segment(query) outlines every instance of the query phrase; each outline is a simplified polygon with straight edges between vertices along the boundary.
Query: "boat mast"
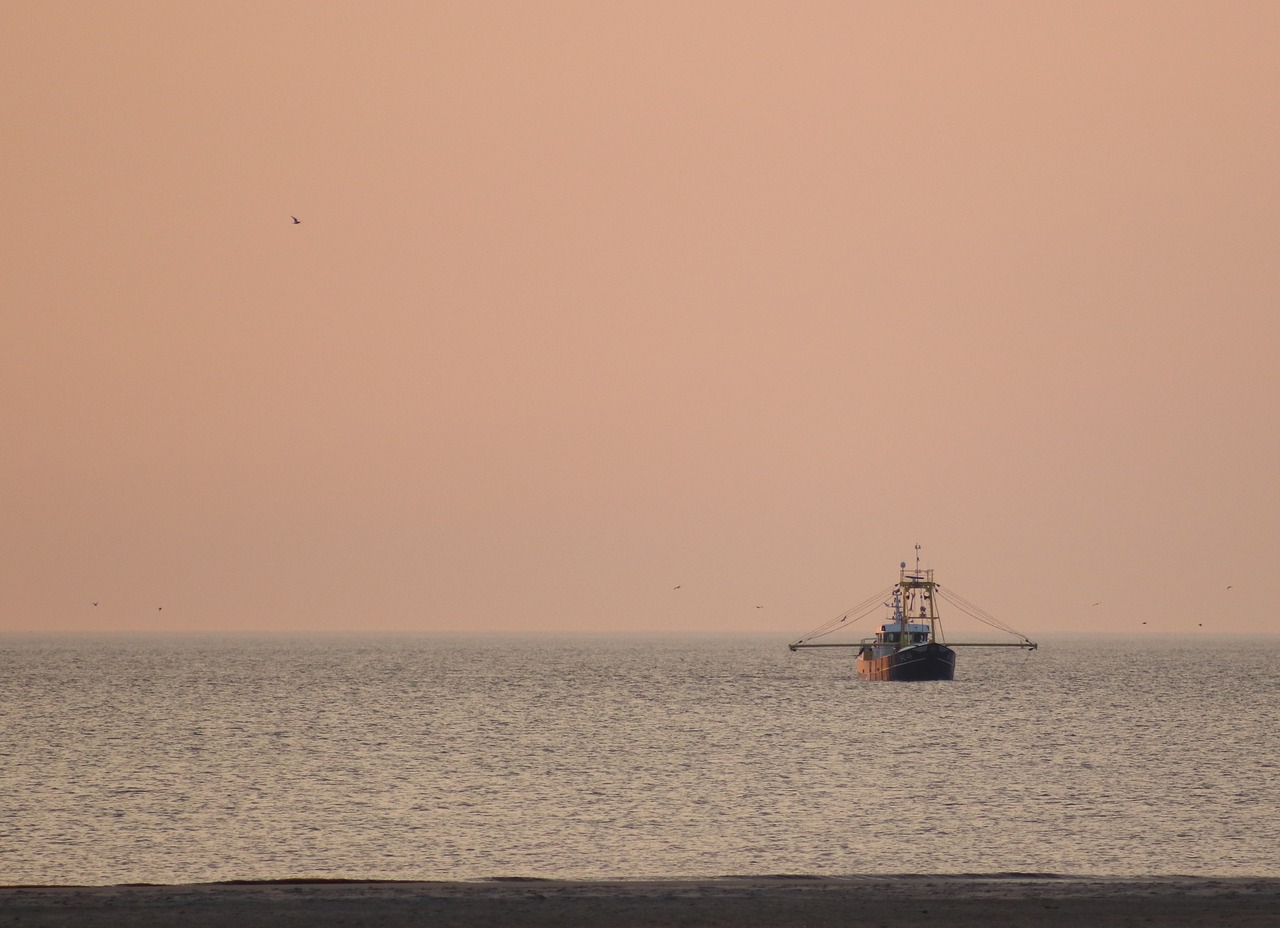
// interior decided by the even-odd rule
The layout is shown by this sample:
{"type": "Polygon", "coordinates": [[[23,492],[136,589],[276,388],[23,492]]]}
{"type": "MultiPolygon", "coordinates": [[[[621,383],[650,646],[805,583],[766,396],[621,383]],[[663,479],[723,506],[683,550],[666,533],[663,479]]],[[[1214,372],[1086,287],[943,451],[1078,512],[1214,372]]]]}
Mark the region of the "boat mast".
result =
{"type": "MultiPolygon", "coordinates": [[[[936,636],[937,615],[932,570],[929,569],[925,581],[923,596],[927,605],[927,615],[930,627],[929,642],[934,644],[936,636]]],[[[921,544],[915,543],[916,557],[916,573],[918,580],[923,577],[920,571],[920,556],[921,544]]]]}
{"type": "Polygon", "coordinates": [[[893,620],[898,630],[896,636],[894,651],[901,651],[906,633],[906,588],[905,579],[906,563],[901,561],[901,569],[904,576],[900,578],[900,584],[893,592],[892,604],[893,608],[893,620]]]}
{"type": "Polygon", "coordinates": [[[904,635],[906,626],[912,617],[910,613],[911,607],[919,605],[919,618],[927,620],[930,628],[929,637],[930,644],[937,641],[937,632],[938,616],[932,568],[922,572],[920,565],[920,544],[915,544],[916,563],[914,572],[908,575],[905,562],[901,564],[902,574],[900,585],[905,617],[900,619],[904,635]],[[911,593],[916,590],[922,591],[922,597],[919,601],[911,593]]]}

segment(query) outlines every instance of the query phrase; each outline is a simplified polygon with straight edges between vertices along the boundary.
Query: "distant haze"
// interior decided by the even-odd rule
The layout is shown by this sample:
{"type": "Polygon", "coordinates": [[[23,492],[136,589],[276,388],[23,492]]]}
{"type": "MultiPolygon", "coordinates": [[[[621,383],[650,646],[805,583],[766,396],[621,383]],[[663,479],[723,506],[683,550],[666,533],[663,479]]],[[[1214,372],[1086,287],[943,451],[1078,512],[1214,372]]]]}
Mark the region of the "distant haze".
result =
{"type": "Polygon", "coordinates": [[[940,581],[1027,633],[1098,632],[1280,632],[1268,588],[1280,559],[1280,6],[1273,2],[669,2],[8,4],[0,11],[3,165],[0,632],[765,632],[796,637],[892,582],[917,543],[940,581]]]}

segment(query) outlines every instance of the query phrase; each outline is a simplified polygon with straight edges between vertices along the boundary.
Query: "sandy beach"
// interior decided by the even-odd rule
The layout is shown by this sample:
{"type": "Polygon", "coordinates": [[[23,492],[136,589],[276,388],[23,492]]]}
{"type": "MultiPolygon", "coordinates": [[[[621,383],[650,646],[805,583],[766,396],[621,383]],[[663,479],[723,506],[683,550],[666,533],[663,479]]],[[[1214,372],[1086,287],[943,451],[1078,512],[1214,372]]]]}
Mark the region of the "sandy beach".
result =
{"type": "Polygon", "coordinates": [[[1106,928],[1110,926],[1273,928],[1280,923],[1280,878],[1191,878],[1112,879],[1020,874],[995,875],[806,877],[786,875],[681,881],[571,881],[513,878],[474,882],[385,882],[296,880],[163,886],[53,887],[0,887],[0,925],[94,928],[98,926],[229,926],[275,928],[372,925],[459,928],[497,926],[635,928],[674,925],[713,928],[733,926],[862,926],[898,928],[921,926],[1026,926],[1106,928]]]}

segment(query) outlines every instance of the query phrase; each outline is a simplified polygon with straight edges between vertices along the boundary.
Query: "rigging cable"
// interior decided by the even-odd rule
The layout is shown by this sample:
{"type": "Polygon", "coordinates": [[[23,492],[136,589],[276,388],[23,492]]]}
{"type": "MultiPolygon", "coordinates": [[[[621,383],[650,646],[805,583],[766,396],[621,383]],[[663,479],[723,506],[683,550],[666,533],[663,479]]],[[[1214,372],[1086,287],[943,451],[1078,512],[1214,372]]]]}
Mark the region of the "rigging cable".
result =
{"type": "Polygon", "coordinates": [[[949,588],[944,589],[941,585],[936,585],[935,589],[941,597],[956,608],[982,623],[1012,635],[1027,642],[1031,641],[1027,636],[975,604],[969,602],[949,588]]]}
{"type": "Polygon", "coordinates": [[[877,608],[886,605],[885,601],[898,584],[893,584],[868,598],[798,639],[795,644],[807,643],[817,638],[821,638],[847,627],[863,619],[877,608]]]}

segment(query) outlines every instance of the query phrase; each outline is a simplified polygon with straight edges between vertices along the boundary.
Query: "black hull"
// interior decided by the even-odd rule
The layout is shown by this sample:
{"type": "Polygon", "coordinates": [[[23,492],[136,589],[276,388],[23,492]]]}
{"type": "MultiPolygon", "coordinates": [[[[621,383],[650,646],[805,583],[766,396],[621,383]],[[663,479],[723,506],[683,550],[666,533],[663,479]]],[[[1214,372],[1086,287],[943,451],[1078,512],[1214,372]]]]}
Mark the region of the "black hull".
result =
{"type": "Polygon", "coordinates": [[[956,655],[952,649],[938,643],[930,643],[893,652],[878,658],[870,657],[867,651],[860,652],[857,663],[859,675],[865,679],[907,682],[934,681],[949,681],[954,679],[956,655]]]}

